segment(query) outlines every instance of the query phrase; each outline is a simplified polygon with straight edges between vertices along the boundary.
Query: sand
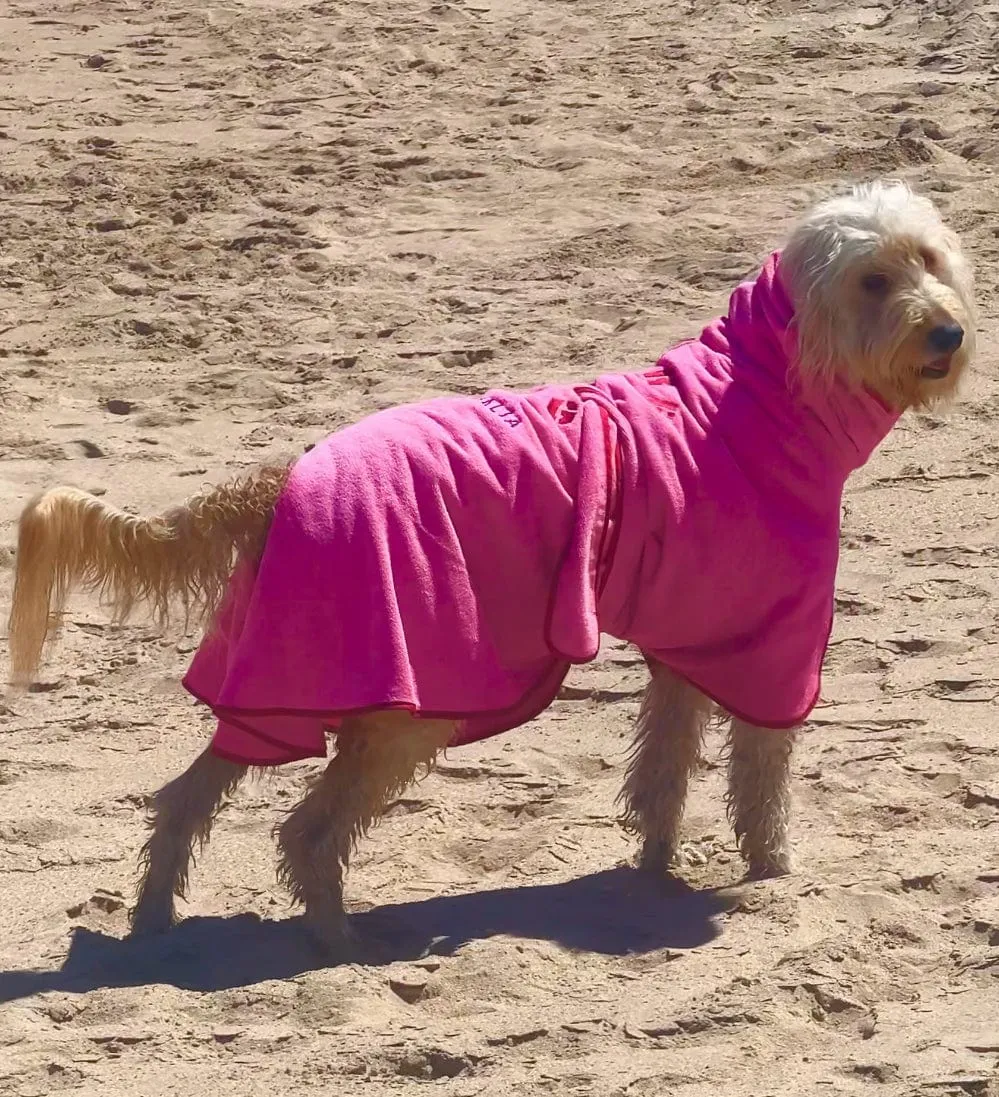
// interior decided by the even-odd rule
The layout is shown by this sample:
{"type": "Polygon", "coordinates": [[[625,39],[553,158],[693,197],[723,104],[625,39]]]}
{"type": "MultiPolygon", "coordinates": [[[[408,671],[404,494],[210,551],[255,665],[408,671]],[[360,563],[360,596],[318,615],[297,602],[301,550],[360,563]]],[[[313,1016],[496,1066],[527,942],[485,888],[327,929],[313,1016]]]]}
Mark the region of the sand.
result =
{"type": "Polygon", "coordinates": [[[348,892],[360,928],[385,942],[389,963],[328,968],[318,963],[275,880],[270,830],[312,766],[294,766],[240,792],[200,862],[179,928],[153,944],[124,942],[146,796],[191,761],[211,727],[177,685],[196,637],[160,634],[140,621],[116,631],[95,604],[81,599],[35,690],[0,713],[0,1093],[13,1095],[367,1094],[403,1089],[448,1094],[733,1097],[879,1093],[895,1097],[999,1094],[999,636],[993,608],[999,585],[999,385],[995,382],[999,5],[967,0],[852,5],[835,0],[629,5],[620,0],[391,0],[182,3],[177,0],[7,0],[0,15],[0,611],[6,617],[16,513],[42,486],[68,482],[145,511],[164,506],[222,475],[303,447],[369,411],[417,397],[639,367],[715,313],[814,195],[842,179],[900,174],[934,194],[980,267],[983,354],[953,414],[906,419],[848,492],[839,606],[824,695],[795,764],[797,873],[781,881],[745,886],[722,808],[717,737],[712,739],[689,806],[687,888],[665,889],[636,877],[614,803],[645,672],[635,653],[612,644],[532,726],[458,753],[398,803],[356,857],[348,892]]]}

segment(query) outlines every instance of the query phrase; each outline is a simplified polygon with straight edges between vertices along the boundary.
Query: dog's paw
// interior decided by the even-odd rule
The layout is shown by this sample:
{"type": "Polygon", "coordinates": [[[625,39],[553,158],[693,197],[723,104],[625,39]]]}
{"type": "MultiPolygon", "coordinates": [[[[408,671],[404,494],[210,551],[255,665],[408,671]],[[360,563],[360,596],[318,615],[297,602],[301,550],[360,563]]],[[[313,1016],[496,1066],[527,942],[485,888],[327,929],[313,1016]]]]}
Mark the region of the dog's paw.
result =
{"type": "Polygon", "coordinates": [[[676,864],[676,851],[659,842],[648,840],[642,844],[637,863],[638,868],[642,871],[658,877],[670,876],[676,864]]]}
{"type": "Polygon", "coordinates": [[[753,880],[776,879],[791,874],[792,870],[791,859],[789,855],[783,855],[756,862],[750,862],[747,872],[747,878],[753,880]]]}
{"type": "Polygon", "coordinates": [[[165,905],[161,903],[141,903],[132,911],[129,937],[136,938],[151,936],[168,932],[177,922],[177,918],[172,905],[165,905]]]}
{"type": "Polygon", "coordinates": [[[360,940],[344,916],[319,918],[307,913],[304,920],[306,930],[315,948],[327,963],[334,964],[357,962],[362,959],[363,948],[360,940]]]}
{"type": "Polygon", "coordinates": [[[660,877],[671,877],[686,868],[702,867],[710,861],[710,850],[705,851],[703,843],[691,842],[683,842],[677,847],[662,842],[646,841],[639,856],[639,868],[660,877]]]}

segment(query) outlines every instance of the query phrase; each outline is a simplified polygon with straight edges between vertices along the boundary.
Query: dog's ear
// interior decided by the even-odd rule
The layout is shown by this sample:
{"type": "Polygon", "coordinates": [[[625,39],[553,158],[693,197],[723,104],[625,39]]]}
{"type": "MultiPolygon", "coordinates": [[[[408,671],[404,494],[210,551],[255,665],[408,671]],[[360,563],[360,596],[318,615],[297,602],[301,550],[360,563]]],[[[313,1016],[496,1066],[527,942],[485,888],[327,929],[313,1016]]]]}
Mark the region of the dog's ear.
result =
{"type": "Polygon", "coordinates": [[[843,366],[842,343],[843,339],[842,320],[837,304],[841,292],[835,259],[839,249],[837,235],[831,227],[818,223],[805,221],[795,230],[782,253],[780,266],[781,276],[795,309],[793,328],[797,338],[796,363],[804,378],[829,379],[843,366]]]}
{"type": "Polygon", "coordinates": [[[824,380],[830,379],[838,370],[841,358],[838,346],[839,335],[838,326],[841,322],[831,301],[821,289],[813,289],[809,292],[803,293],[796,305],[793,326],[797,339],[797,365],[803,377],[824,380]]]}

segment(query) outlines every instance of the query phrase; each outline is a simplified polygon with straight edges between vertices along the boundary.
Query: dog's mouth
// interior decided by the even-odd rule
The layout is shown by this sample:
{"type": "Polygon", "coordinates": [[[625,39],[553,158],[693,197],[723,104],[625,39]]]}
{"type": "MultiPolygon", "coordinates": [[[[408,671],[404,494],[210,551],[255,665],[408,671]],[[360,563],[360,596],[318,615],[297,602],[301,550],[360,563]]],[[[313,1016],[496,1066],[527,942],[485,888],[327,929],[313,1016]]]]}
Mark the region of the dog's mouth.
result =
{"type": "Polygon", "coordinates": [[[921,369],[921,377],[928,379],[934,380],[946,378],[951,369],[951,359],[949,356],[929,363],[921,369]]]}

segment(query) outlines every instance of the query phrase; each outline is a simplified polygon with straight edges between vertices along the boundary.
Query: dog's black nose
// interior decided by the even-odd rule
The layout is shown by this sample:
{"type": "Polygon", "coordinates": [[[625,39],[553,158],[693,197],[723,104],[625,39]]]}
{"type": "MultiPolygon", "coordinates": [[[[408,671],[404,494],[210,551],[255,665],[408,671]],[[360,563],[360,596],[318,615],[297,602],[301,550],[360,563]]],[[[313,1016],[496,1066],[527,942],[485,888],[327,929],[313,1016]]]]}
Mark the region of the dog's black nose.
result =
{"type": "Polygon", "coordinates": [[[964,336],[964,332],[961,326],[956,324],[935,326],[929,333],[928,340],[931,348],[944,354],[954,352],[961,346],[964,336]]]}

